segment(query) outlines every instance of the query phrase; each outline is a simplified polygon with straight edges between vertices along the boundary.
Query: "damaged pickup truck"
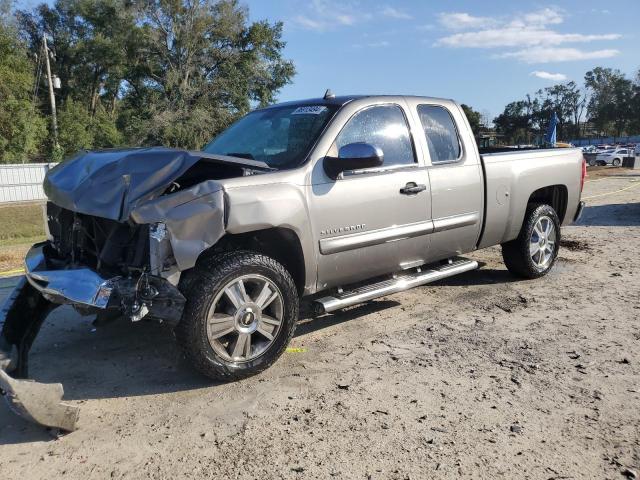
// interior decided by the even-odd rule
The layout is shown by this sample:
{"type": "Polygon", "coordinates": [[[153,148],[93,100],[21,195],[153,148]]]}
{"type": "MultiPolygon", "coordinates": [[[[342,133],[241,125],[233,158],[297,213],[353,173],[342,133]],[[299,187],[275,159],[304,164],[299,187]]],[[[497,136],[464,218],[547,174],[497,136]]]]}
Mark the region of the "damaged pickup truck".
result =
{"type": "Polygon", "coordinates": [[[73,431],[77,423],[78,408],[62,403],[62,385],[26,381],[29,349],[48,313],[59,305],[70,304],[82,315],[125,316],[133,322],[150,319],[170,324],[187,358],[204,374],[215,379],[238,379],[261,372],[279,358],[294,333],[300,300],[305,297],[322,312],[329,312],[478,268],[478,263],[459,255],[500,243],[508,271],[523,278],[541,278],[553,267],[558,252],[561,226],[573,222],[582,211],[581,193],[586,169],[579,149],[519,151],[480,155],[469,125],[459,105],[453,101],[422,97],[386,96],[335,97],[328,94],[322,99],[285,103],[250,112],[198,152],[161,148],[148,148],[86,152],[56,166],[45,178],[47,241],[34,245],[25,258],[26,275],[2,308],[0,346],[0,387],[14,410],[44,425],[73,431]]]}

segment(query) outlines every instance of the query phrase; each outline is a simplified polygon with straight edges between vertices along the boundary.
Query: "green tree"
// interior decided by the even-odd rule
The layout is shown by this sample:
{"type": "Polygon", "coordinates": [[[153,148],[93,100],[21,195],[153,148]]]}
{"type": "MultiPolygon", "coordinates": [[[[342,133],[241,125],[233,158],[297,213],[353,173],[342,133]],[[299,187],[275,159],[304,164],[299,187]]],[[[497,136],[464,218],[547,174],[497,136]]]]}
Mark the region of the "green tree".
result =
{"type": "Polygon", "coordinates": [[[148,0],[144,5],[141,19],[143,32],[145,55],[137,76],[130,80],[145,101],[143,111],[148,120],[147,135],[143,142],[198,148],[240,115],[245,113],[254,105],[265,105],[274,101],[276,92],[293,78],[294,70],[292,63],[281,58],[281,51],[284,47],[281,22],[271,25],[265,21],[248,24],[248,11],[235,0],[224,0],[216,2],[201,0],[174,1],[166,0],[148,0]]]}
{"type": "Polygon", "coordinates": [[[59,132],[58,139],[63,155],[68,156],[80,150],[92,149],[97,145],[103,148],[120,146],[123,140],[122,135],[117,128],[114,120],[101,106],[92,114],[82,103],[69,98],[64,106],[58,112],[58,128],[59,132]]]}
{"type": "Polygon", "coordinates": [[[630,128],[631,132],[636,134],[640,133],[640,68],[636,75],[634,84],[633,89],[633,98],[631,104],[631,117],[630,128]]]}
{"type": "Polygon", "coordinates": [[[579,136],[579,126],[583,116],[586,104],[586,100],[583,93],[575,82],[571,81],[563,84],[557,84],[538,91],[535,98],[533,108],[534,124],[539,134],[545,130],[554,112],[558,117],[557,134],[558,138],[568,140],[570,136],[579,136]]]}
{"type": "Polygon", "coordinates": [[[131,2],[120,0],[60,0],[52,7],[43,3],[33,12],[17,12],[23,36],[29,40],[31,50],[35,53],[40,52],[43,34],[47,33],[51,37],[50,46],[55,52],[52,68],[53,72],[61,79],[61,89],[55,93],[62,105],[69,98],[83,102],[93,115],[101,101],[108,105],[117,99],[120,85],[123,80],[127,63],[136,60],[129,58],[131,51],[139,51],[135,36],[139,29],[136,25],[136,11],[131,2]]]}
{"type": "Polygon", "coordinates": [[[528,96],[526,100],[513,102],[509,103],[501,114],[493,120],[499,134],[503,135],[505,143],[518,144],[528,144],[532,141],[531,130],[533,122],[533,108],[534,104],[528,96]]]}
{"type": "MultiPolygon", "coordinates": [[[[162,144],[175,147],[198,148],[252,107],[273,102],[279,89],[290,81],[294,73],[293,63],[282,58],[282,23],[248,22],[248,11],[235,0],[95,0],[59,0],[51,7],[43,3],[33,13],[19,12],[22,35],[29,40],[33,52],[38,51],[43,32],[49,32],[56,53],[53,70],[62,79],[62,88],[58,93],[61,109],[67,111],[66,118],[76,118],[83,122],[77,128],[79,134],[89,128],[76,103],[80,103],[92,117],[108,115],[125,143],[134,144],[162,144]]],[[[92,135],[91,147],[103,147],[121,141],[112,136],[92,135]]],[[[87,137],[81,135],[75,145],[86,144],[87,137]]],[[[65,151],[75,143],[67,136],[65,151]]]]}
{"type": "MultiPolygon", "coordinates": [[[[8,17],[3,14],[0,24],[0,162],[7,163],[25,162],[39,154],[46,135],[46,123],[35,107],[32,101],[34,82],[34,67],[23,44],[19,41],[17,32],[11,23],[5,21],[8,17]]],[[[1,10],[8,10],[5,5],[1,10]]]]}
{"type": "Polygon", "coordinates": [[[471,107],[465,104],[461,104],[461,108],[462,108],[468,120],[474,135],[477,138],[479,135],[481,126],[481,113],[475,110],[471,107]]]}
{"type": "Polygon", "coordinates": [[[620,136],[625,132],[628,125],[633,120],[632,103],[634,92],[633,82],[617,69],[597,67],[585,74],[585,85],[591,94],[587,109],[589,118],[600,132],[620,136]]]}

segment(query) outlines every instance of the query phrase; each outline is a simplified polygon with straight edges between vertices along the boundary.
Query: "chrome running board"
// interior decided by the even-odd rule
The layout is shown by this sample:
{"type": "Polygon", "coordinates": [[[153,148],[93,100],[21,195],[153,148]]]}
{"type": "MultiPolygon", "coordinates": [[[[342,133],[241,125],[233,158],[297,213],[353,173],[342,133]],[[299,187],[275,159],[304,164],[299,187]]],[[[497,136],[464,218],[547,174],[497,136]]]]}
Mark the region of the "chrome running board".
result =
{"type": "Polygon", "coordinates": [[[478,262],[463,258],[457,257],[442,265],[436,266],[420,267],[413,272],[399,274],[390,279],[367,285],[348,291],[340,291],[334,295],[320,298],[315,300],[323,309],[326,313],[358,304],[372,299],[406,290],[429,283],[479,268],[478,262]]]}

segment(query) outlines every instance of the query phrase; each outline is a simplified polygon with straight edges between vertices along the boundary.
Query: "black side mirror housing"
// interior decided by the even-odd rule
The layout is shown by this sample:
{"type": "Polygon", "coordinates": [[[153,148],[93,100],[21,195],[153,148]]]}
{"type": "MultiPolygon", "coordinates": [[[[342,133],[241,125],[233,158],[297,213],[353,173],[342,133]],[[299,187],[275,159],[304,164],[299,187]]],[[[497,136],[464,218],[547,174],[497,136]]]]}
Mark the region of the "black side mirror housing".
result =
{"type": "Polygon", "coordinates": [[[335,179],[344,171],[357,170],[381,166],[383,164],[384,156],[383,152],[380,148],[364,142],[358,142],[345,145],[339,149],[338,157],[325,157],[323,163],[324,170],[330,178],[335,179]]]}

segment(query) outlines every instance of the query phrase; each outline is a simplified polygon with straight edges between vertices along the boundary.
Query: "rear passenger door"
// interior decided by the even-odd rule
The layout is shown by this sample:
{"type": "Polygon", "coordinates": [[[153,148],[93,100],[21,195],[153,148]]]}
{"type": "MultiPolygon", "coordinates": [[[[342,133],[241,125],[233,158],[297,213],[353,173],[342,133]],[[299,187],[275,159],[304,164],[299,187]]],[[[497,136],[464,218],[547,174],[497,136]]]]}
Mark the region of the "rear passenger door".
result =
{"type": "Polygon", "coordinates": [[[432,194],[432,215],[434,230],[430,247],[430,261],[474,250],[480,233],[483,210],[483,181],[480,160],[476,145],[466,118],[459,107],[453,102],[438,104],[422,103],[416,98],[413,102],[414,111],[422,130],[423,151],[430,164],[428,168],[432,194]]]}

